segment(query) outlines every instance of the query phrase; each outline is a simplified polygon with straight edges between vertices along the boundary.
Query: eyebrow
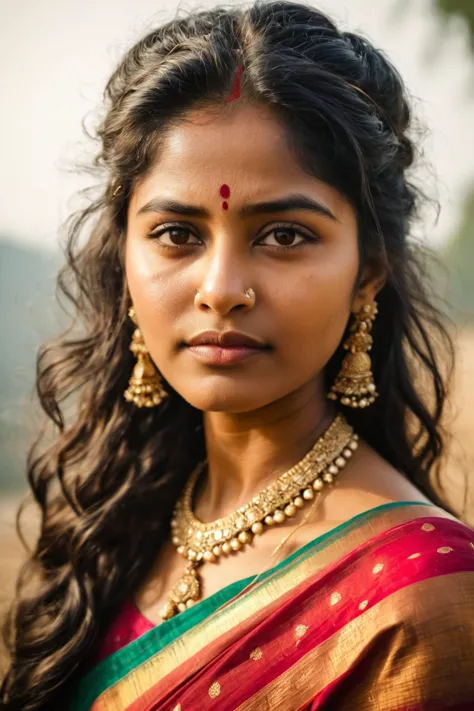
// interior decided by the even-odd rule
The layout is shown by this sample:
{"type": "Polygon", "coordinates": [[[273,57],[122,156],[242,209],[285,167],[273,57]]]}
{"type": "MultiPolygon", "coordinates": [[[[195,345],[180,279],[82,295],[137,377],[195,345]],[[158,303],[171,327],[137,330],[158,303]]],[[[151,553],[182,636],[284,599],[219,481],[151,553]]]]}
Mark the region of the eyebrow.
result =
{"type": "MultiPolygon", "coordinates": [[[[339,221],[331,211],[325,205],[314,199],[301,194],[291,194],[280,199],[256,203],[243,206],[238,212],[241,217],[245,217],[263,214],[283,212],[293,210],[302,210],[311,211],[335,221],[339,221]]],[[[180,203],[176,201],[163,198],[155,197],[145,204],[138,210],[137,215],[152,212],[170,212],[186,216],[191,216],[203,218],[211,217],[209,211],[203,207],[180,203]]]]}

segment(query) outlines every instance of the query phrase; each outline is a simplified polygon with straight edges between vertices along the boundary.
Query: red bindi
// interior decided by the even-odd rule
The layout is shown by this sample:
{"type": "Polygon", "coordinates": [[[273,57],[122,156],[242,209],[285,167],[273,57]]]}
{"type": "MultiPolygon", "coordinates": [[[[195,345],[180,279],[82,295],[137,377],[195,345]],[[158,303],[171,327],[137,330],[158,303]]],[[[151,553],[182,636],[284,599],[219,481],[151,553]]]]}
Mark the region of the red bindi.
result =
{"type": "MultiPolygon", "coordinates": [[[[222,198],[228,199],[230,196],[230,189],[228,185],[226,184],[222,184],[219,191],[222,198]]],[[[225,199],[222,205],[223,209],[226,210],[228,209],[228,204],[225,199]]]]}

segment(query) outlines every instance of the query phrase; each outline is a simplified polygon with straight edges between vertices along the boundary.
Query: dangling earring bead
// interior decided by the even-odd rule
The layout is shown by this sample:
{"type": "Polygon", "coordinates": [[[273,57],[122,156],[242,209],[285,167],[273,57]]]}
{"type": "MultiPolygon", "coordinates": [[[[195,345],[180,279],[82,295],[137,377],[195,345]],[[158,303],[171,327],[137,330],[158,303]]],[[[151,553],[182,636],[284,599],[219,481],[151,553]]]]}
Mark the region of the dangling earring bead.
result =
{"type": "MultiPolygon", "coordinates": [[[[130,378],[128,387],[124,394],[125,399],[139,407],[145,407],[150,408],[158,405],[169,395],[163,388],[161,379],[152,362],[139,328],[137,327],[133,334],[130,349],[136,356],[137,360],[130,378]]],[[[137,325],[136,316],[134,308],[130,306],[128,314],[132,321],[137,325]]]]}
{"type": "Polygon", "coordinates": [[[355,314],[355,319],[350,328],[351,334],[344,343],[344,349],[349,351],[342,363],[341,369],[327,397],[332,400],[340,400],[341,404],[354,408],[364,408],[370,406],[378,396],[371,368],[371,360],[368,354],[372,347],[373,339],[370,333],[373,321],[378,311],[376,303],[363,305],[361,310],[355,314]]]}

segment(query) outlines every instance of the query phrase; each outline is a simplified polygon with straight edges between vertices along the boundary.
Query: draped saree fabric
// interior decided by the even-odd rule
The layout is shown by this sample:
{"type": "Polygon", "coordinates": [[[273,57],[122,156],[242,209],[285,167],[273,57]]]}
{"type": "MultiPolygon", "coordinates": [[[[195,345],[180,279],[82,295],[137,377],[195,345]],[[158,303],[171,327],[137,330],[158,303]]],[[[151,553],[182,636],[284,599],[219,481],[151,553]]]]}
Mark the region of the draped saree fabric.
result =
{"type": "Polygon", "coordinates": [[[474,709],[474,531],[437,506],[420,502],[398,502],[381,505],[356,517],[308,543],[259,577],[254,586],[248,587],[255,575],[232,584],[155,628],[150,624],[138,637],[102,659],[72,689],[68,711],[266,711],[400,711],[474,709]]]}

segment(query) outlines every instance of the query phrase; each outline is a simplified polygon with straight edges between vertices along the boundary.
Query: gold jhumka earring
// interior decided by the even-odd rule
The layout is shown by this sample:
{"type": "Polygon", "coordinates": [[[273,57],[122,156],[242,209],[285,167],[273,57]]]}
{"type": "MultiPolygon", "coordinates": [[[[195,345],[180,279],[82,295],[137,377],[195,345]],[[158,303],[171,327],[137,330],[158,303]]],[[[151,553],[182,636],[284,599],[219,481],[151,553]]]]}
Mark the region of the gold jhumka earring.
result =
{"type": "Polygon", "coordinates": [[[373,339],[370,333],[372,329],[372,323],[377,313],[377,306],[375,302],[371,304],[366,304],[355,314],[355,318],[350,328],[350,334],[343,345],[344,349],[350,351],[344,358],[341,369],[327,396],[331,400],[340,400],[341,404],[355,408],[364,408],[370,406],[378,396],[371,368],[371,360],[368,354],[372,347],[373,339]]]}
{"type": "Polygon", "coordinates": [[[133,334],[130,349],[136,356],[137,360],[130,378],[128,387],[124,394],[125,399],[139,407],[145,407],[149,408],[159,405],[168,395],[162,385],[162,381],[160,376],[152,362],[136,320],[136,314],[134,308],[130,307],[128,311],[128,315],[137,327],[133,334]]]}

